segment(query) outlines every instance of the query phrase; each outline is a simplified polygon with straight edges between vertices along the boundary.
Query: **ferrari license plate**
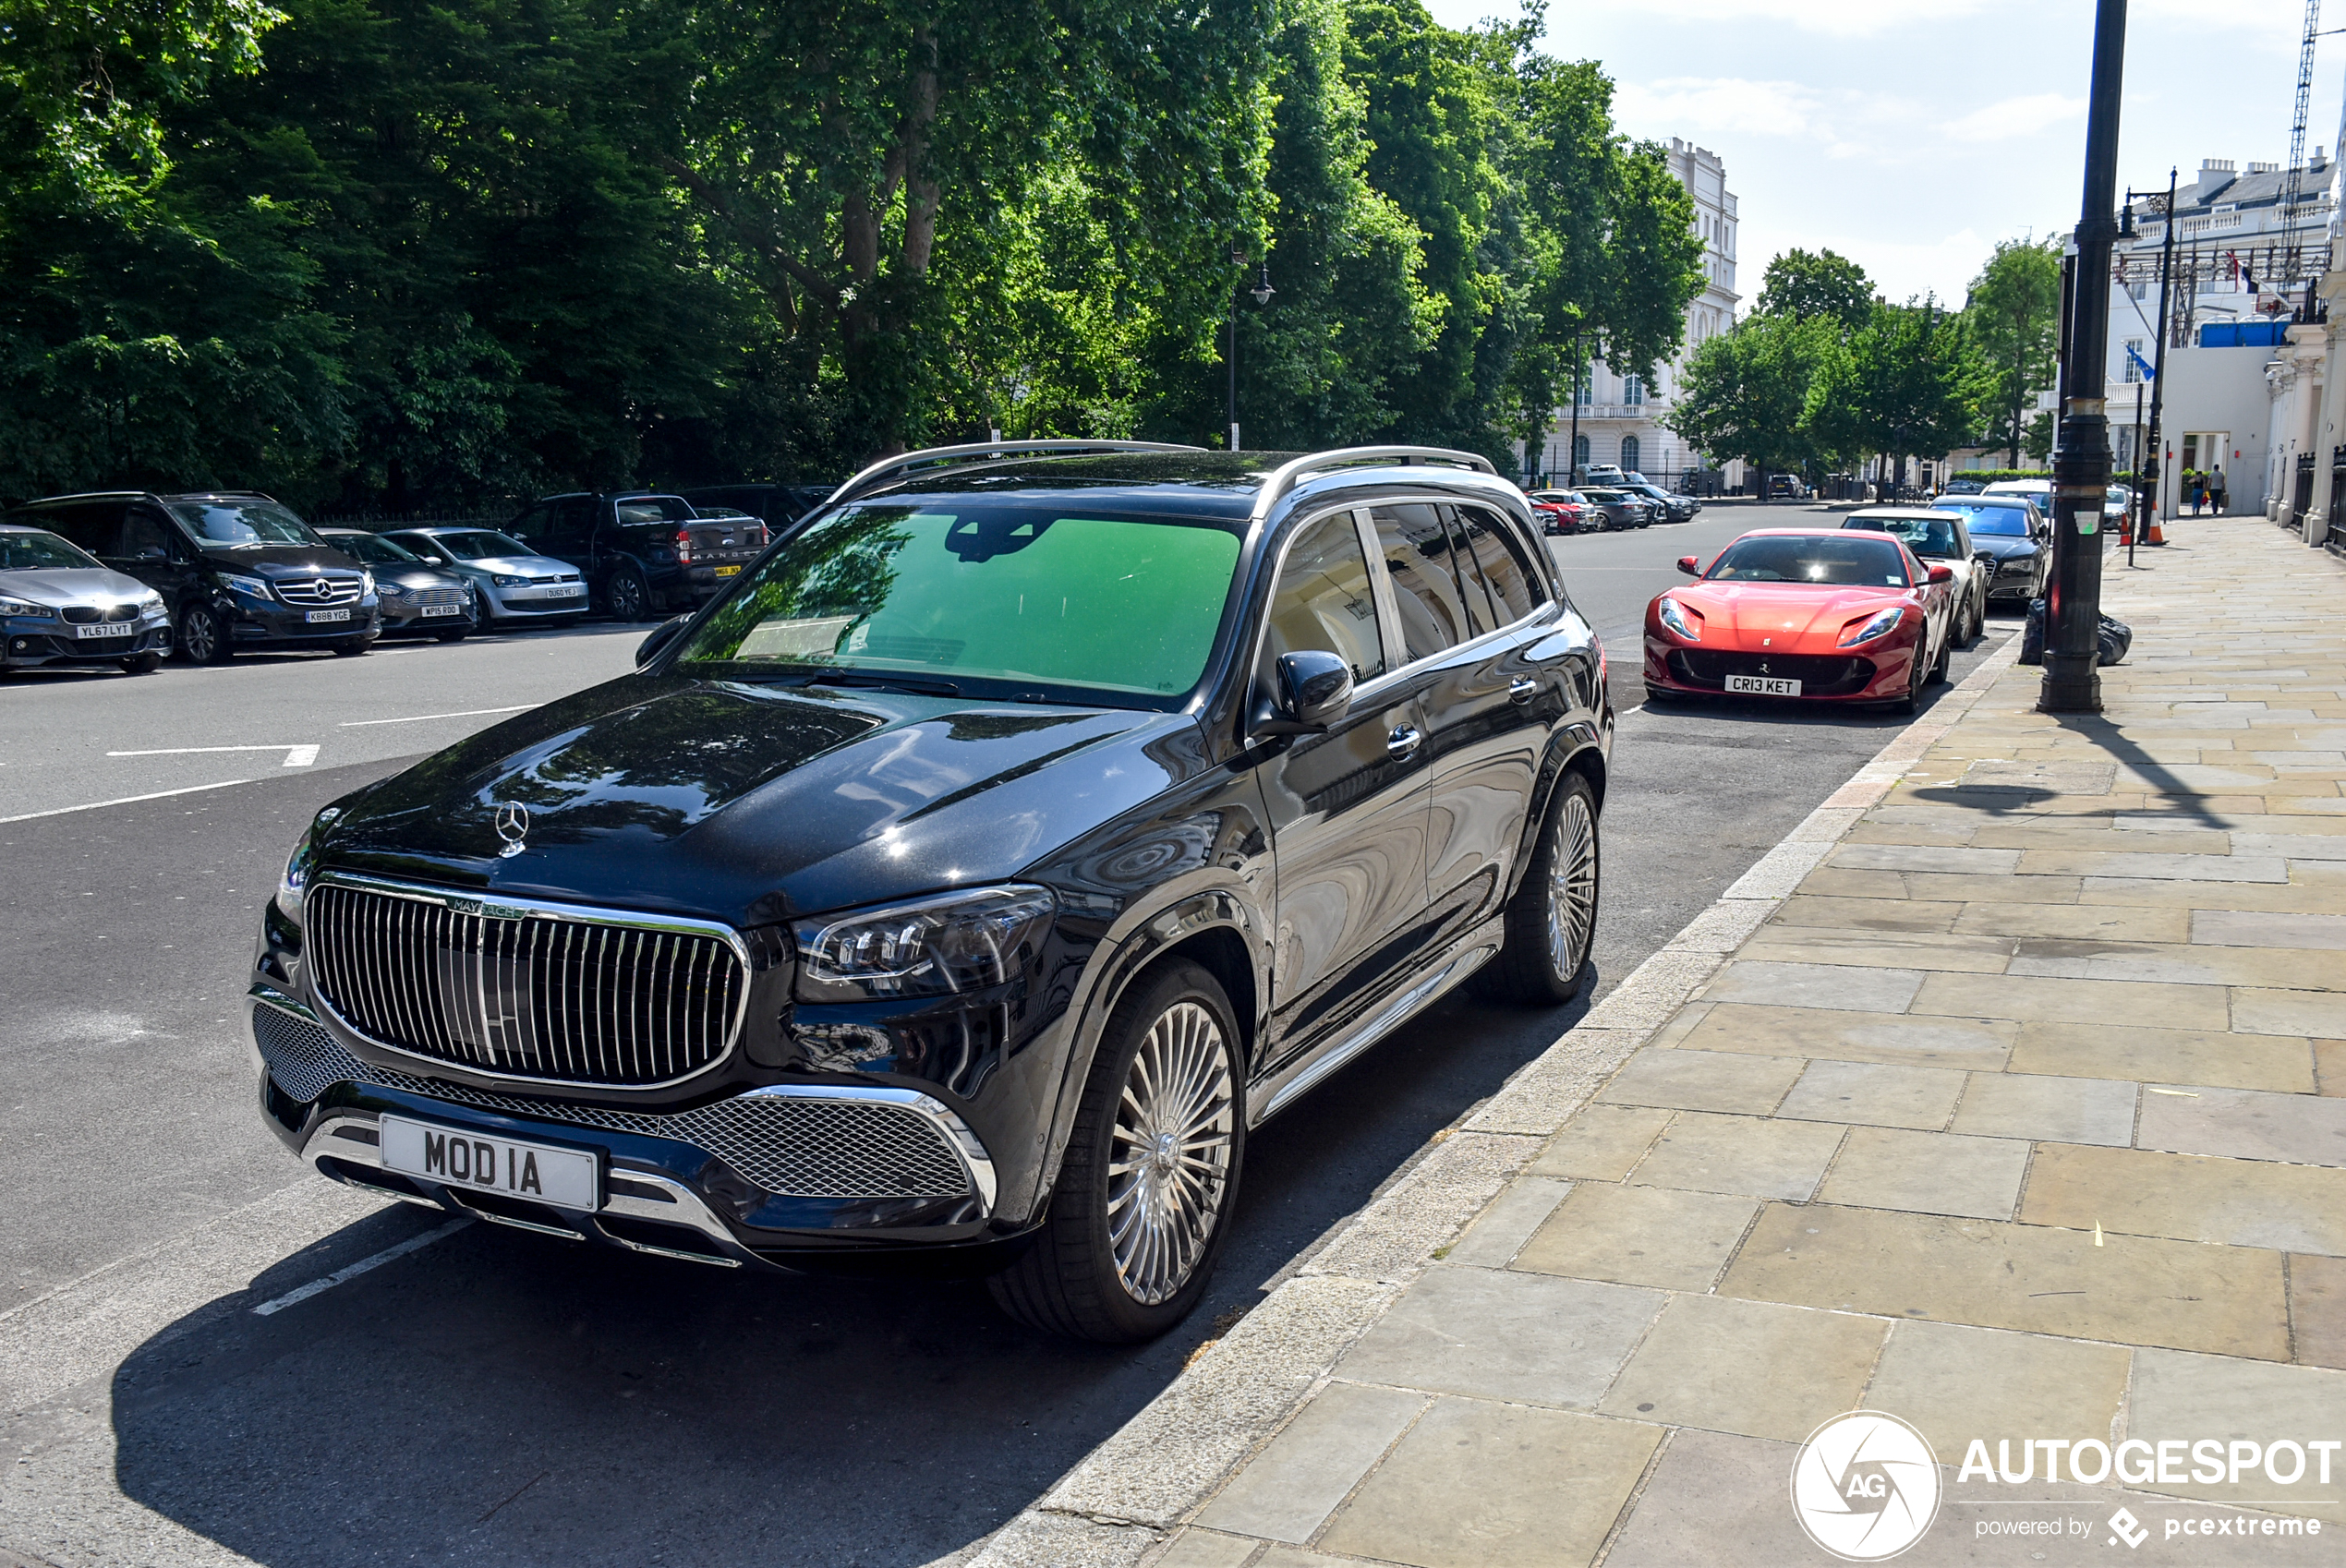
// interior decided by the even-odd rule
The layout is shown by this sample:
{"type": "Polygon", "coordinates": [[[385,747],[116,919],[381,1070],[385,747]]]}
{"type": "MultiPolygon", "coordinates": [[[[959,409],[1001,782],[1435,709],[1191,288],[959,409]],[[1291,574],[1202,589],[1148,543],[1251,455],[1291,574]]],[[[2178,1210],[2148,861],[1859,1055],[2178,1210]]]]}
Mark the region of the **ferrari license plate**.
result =
{"type": "Polygon", "coordinates": [[[1731,693],[1777,696],[1798,696],[1801,693],[1801,681],[1796,679],[1739,675],[1731,675],[1726,678],[1725,689],[1731,693]]]}

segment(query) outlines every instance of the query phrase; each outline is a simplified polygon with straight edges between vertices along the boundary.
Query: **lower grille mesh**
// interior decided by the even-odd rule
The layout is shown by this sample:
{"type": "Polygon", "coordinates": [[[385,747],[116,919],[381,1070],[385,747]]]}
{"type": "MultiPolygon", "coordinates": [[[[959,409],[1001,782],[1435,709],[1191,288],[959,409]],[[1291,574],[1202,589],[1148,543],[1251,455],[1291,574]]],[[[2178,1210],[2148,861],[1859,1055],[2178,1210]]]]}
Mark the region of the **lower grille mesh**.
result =
{"type": "Polygon", "coordinates": [[[254,1036],[272,1078],[285,1092],[306,1104],[339,1082],[364,1083],[543,1122],[673,1140],[705,1150],[764,1190],[780,1196],[854,1199],[962,1196],[971,1190],[965,1169],[936,1125],[916,1112],[883,1104],[748,1094],[673,1114],[627,1112],[530,1100],[418,1079],[362,1062],[319,1025],[264,1004],[253,1007],[254,1036]]]}

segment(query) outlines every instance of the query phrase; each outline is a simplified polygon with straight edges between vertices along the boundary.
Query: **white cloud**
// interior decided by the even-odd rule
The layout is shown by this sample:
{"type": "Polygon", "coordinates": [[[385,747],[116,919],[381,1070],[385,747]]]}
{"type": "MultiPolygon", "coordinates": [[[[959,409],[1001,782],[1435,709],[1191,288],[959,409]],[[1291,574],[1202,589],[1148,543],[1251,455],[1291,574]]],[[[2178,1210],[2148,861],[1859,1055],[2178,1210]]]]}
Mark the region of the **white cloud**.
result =
{"type": "Polygon", "coordinates": [[[1647,14],[1661,12],[1697,21],[1787,26],[1837,37],[1868,37],[1892,29],[1908,29],[1924,22],[1968,18],[1995,7],[1992,0],[1901,0],[1889,5],[1880,0],[1659,0],[1643,8],[1647,14]]]}
{"type": "Polygon", "coordinates": [[[1820,93],[1796,83],[1723,78],[1672,78],[1647,83],[1622,81],[1615,90],[1615,120],[1628,127],[1670,126],[1681,136],[1783,136],[1810,138],[1820,133],[1816,117],[1824,101],[1820,93]]]}
{"type": "Polygon", "coordinates": [[[2087,100],[2048,93],[2010,99],[1982,108],[1943,125],[1941,133],[1954,139],[1968,142],[1983,142],[2030,137],[2062,120],[2084,115],[2087,100]]]}

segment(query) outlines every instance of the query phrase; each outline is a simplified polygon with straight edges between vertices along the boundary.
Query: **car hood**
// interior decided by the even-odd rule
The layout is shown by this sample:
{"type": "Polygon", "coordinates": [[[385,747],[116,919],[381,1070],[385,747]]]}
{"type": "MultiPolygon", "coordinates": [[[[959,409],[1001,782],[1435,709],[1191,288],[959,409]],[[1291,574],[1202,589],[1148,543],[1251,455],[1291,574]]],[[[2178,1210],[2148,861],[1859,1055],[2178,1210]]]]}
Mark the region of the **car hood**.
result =
{"type": "Polygon", "coordinates": [[[970,703],[890,693],[775,687],[635,673],[500,724],[346,800],[320,843],[321,865],[528,897],[703,915],[744,926],[943,888],[1000,880],[1147,799],[1200,766],[1195,721],[1179,714],[970,703]],[[500,855],[499,808],[513,805],[529,814],[521,853],[500,855]]]}
{"type": "Polygon", "coordinates": [[[2000,561],[2016,555],[2034,554],[2038,547],[2034,539],[2020,536],[1975,534],[1971,536],[1975,548],[1994,554],[2000,561]]]}
{"type": "Polygon", "coordinates": [[[1913,591],[1885,586],[1810,586],[1760,583],[1704,583],[1674,589],[1670,595],[1702,614],[1705,646],[1786,648],[1812,642],[1831,650],[1846,622],[1892,605],[1914,602],[1913,591]]]}
{"type": "Polygon", "coordinates": [[[290,575],[308,575],[322,571],[339,571],[356,573],[363,570],[360,561],[334,549],[315,546],[262,544],[238,547],[213,544],[203,547],[205,563],[219,570],[269,578],[290,575]]]}
{"type": "Polygon", "coordinates": [[[577,568],[566,561],[535,555],[482,558],[455,563],[454,570],[538,577],[576,574],[577,568]]]}
{"type": "Polygon", "coordinates": [[[378,565],[371,568],[378,582],[393,584],[405,588],[417,588],[462,586],[463,579],[453,573],[437,568],[417,565],[378,565]]]}
{"type": "Polygon", "coordinates": [[[143,583],[125,574],[104,568],[45,568],[0,571],[0,593],[53,607],[82,603],[111,604],[136,601],[151,592],[143,583]]]}

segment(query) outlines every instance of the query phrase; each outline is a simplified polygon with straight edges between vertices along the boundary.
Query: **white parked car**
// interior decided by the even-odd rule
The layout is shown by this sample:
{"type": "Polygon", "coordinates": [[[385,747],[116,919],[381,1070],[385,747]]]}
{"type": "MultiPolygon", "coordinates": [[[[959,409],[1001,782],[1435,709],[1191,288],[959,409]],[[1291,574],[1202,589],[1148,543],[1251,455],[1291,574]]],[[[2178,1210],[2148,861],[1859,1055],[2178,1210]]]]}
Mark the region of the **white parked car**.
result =
{"type": "Polygon", "coordinates": [[[1951,642],[1968,646],[1981,634],[1996,562],[1992,555],[1973,546],[1965,513],[1910,507],[1874,507],[1853,512],[1844,520],[1843,528],[1886,532],[1900,539],[1925,565],[1946,564],[1953,573],[1951,642]]]}

